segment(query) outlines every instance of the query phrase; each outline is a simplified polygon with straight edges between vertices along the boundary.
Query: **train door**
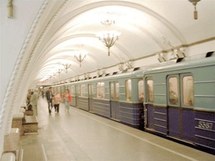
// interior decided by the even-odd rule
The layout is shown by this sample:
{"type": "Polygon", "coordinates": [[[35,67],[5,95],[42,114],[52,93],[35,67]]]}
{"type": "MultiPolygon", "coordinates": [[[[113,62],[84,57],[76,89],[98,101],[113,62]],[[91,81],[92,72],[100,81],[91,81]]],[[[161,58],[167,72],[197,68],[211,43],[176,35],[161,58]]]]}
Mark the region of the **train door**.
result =
{"type": "Polygon", "coordinates": [[[76,108],[79,108],[79,98],[81,89],[80,84],[76,84],[75,87],[76,95],[75,100],[76,104],[76,108]]]}
{"type": "Polygon", "coordinates": [[[115,82],[110,82],[110,95],[111,93],[110,102],[110,112],[111,112],[110,114],[111,118],[115,120],[119,120],[119,82],[117,82],[113,81],[115,82]]]}
{"type": "Polygon", "coordinates": [[[192,142],[194,137],[194,122],[193,101],[193,78],[191,74],[180,74],[176,75],[169,75],[167,78],[167,94],[168,114],[168,135],[172,137],[186,141],[192,142]]]}
{"type": "Polygon", "coordinates": [[[140,129],[144,129],[144,109],[143,105],[144,99],[144,80],[142,79],[138,81],[138,96],[140,104],[140,129]]]}
{"type": "Polygon", "coordinates": [[[144,108],[144,116],[145,116],[144,120],[145,124],[145,128],[149,130],[152,129],[150,130],[154,129],[154,109],[153,105],[154,99],[154,85],[153,87],[154,82],[152,78],[153,77],[147,77],[145,82],[146,84],[146,90],[145,88],[146,92],[146,98],[144,108]]]}
{"type": "Polygon", "coordinates": [[[89,111],[92,111],[92,97],[93,99],[92,94],[92,88],[93,88],[92,84],[88,84],[88,103],[89,111]]]}
{"type": "Polygon", "coordinates": [[[72,106],[75,107],[76,107],[76,99],[75,86],[73,85],[70,86],[70,90],[72,97],[72,106]]]}

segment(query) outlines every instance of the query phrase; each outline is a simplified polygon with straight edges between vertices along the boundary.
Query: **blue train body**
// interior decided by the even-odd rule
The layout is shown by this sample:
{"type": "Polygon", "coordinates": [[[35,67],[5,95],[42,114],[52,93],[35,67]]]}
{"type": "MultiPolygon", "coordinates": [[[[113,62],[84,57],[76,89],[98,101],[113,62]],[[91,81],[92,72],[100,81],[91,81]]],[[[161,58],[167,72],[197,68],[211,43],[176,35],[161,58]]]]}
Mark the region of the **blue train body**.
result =
{"type": "Polygon", "coordinates": [[[146,70],[141,69],[136,71],[98,78],[84,80],[53,86],[57,91],[62,92],[67,88],[71,90],[73,100],[71,105],[84,110],[131,126],[137,128],[148,131],[191,144],[197,147],[203,148],[210,152],[215,153],[215,57],[210,57],[200,61],[196,60],[168,65],[164,65],[157,67],[149,68],[146,70]]]}

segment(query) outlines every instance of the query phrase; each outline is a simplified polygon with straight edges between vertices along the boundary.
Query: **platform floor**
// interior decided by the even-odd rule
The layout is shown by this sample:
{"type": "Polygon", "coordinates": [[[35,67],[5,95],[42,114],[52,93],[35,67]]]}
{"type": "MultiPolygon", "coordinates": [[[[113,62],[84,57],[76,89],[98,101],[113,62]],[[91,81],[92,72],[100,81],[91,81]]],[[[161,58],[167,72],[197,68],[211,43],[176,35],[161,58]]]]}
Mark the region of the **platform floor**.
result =
{"type": "Polygon", "coordinates": [[[51,115],[48,114],[46,99],[39,98],[38,110],[39,132],[38,134],[32,134],[21,137],[21,145],[24,151],[23,161],[215,161],[215,156],[174,142],[127,126],[105,118],[71,107],[70,111],[66,112],[63,103],[60,107],[60,113],[57,114],[53,111],[51,115]]]}

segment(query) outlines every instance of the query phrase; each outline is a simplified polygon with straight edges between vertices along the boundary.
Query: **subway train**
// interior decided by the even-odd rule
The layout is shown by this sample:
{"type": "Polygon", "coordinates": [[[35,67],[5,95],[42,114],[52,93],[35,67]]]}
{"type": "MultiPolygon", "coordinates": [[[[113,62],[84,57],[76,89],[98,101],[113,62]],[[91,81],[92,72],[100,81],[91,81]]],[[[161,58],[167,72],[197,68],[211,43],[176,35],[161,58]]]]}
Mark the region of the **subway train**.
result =
{"type": "Polygon", "coordinates": [[[210,153],[215,153],[215,57],[211,56],[200,60],[184,61],[177,63],[167,63],[163,65],[143,69],[141,68],[136,68],[132,71],[118,74],[114,73],[111,75],[106,74],[105,76],[93,78],[60,84],[53,86],[53,91],[62,93],[67,89],[69,89],[72,95],[72,106],[119,122],[164,137],[187,144],[210,153]]]}

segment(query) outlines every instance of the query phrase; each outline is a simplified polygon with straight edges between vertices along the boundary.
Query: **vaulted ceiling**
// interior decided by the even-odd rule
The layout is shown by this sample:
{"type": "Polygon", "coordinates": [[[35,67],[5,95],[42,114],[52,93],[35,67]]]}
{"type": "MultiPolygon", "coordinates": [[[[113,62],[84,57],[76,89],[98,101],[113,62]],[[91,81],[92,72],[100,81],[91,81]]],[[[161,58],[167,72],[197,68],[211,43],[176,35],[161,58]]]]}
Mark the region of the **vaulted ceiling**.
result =
{"type": "Polygon", "coordinates": [[[101,69],[107,69],[128,61],[132,62],[134,66],[141,66],[137,61],[150,58],[151,63],[159,63],[155,58],[158,53],[179,47],[188,47],[193,44],[210,40],[214,40],[215,34],[215,0],[202,0],[197,3],[198,19],[194,20],[193,14],[194,8],[193,4],[188,0],[116,0],[99,0],[83,1],[71,0],[65,2],[59,7],[56,2],[53,2],[53,9],[43,14],[43,16],[51,17],[49,21],[45,27],[37,46],[41,50],[38,50],[38,70],[35,71],[37,81],[42,82],[51,81],[56,82],[60,76],[64,79],[97,71],[101,69]],[[108,56],[108,49],[98,37],[98,33],[107,30],[113,30],[121,33],[118,39],[110,49],[110,56],[108,56]],[[87,54],[81,65],[74,56],[74,51],[85,50],[87,54]],[[108,26],[100,22],[105,21],[109,19],[114,20],[114,24],[108,26]]]}

